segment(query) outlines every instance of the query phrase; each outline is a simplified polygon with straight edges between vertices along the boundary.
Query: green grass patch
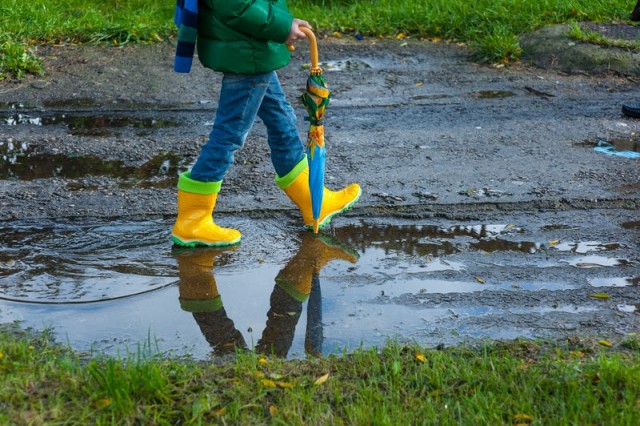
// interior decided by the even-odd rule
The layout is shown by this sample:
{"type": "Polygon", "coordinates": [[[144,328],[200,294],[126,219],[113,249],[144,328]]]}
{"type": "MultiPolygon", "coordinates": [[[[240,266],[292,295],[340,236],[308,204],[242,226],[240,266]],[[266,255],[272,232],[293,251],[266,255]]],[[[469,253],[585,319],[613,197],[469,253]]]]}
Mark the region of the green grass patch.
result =
{"type": "Polygon", "coordinates": [[[318,359],[288,361],[243,351],[226,361],[204,362],[133,355],[120,358],[84,358],[53,343],[47,335],[27,335],[1,331],[0,340],[0,424],[11,424],[341,424],[640,424],[640,350],[636,336],[612,347],[584,343],[546,344],[531,341],[493,342],[481,347],[460,347],[437,350],[391,344],[379,350],[359,350],[352,354],[318,359]]]}
{"type": "MultiPolygon", "coordinates": [[[[468,43],[474,49],[474,59],[481,61],[506,63],[518,59],[521,53],[517,36],[550,24],[587,21],[610,22],[629,19],[632,4],[625,0],[589,0],[580,2],[568,0],[479,0],[472,2],[456,0],[300,0],[289,3],[294,15],[310,21],[318,33],[340,35],[345,34],[375,37],[405,37],[437,39],[468,43]]],[[[174,5],[172,0],[36,0],[27,2],[16,0],[3,0],[0,4],[0,48],[3,59],[0,65],[0,78],[20,78],[29,73],[42,73],[42,67],[35,56],[34,47],[42,43],[51,44],[108,43],[115,45],[156,42],[174,38],[176,33],[172,20],[174,5]]]]}
{"type": "Polygon", "coordinates": [[[576,40],[593,44],[610,47],[616,47],[630,49],[640,49],[640,40],[632,40],[614,39],[606,37],[599,33],[586,28],[582,28],[578,23],[573,23],[569,29],[568,36],[576,40]]]}

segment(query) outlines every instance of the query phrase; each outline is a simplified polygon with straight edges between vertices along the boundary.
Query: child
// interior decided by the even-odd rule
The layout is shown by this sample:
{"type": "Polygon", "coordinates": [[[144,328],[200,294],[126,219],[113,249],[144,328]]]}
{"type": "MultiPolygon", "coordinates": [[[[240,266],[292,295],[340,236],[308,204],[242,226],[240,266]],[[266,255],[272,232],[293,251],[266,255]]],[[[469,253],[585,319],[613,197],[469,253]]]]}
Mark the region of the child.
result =
{"type": "MultiPolygon", "coordinates": [[[[287,65],[291,59],[287,45],[306,37],[299,27],[310,27],[306,21],[294,19],[288,10],[285,0],[177,0],[176,21],[180,28],[175,67],[176,72],[189,72],[196,39],[199,60],[205,67],[224,73],[217,112],[209,140],[203,147],[191,171],[180,175],[178,185],[178,216],[172,231],[172,242],[182,246],[219,246],[237,244],[242,237],[238,230],[217,226],[213,220],[213,212],[224,175],[232,164],[234,152],[242,146],[257,116],[265,123],[277,184],[300,209],[306,226],[310,227],[313,223],[308,182],[308,166],[303,145],[298,133],[293,109],[286,99],[275,71],[287,65]]],[[[336,193],[325,188],[320,219],[320,226],[327,224],[332,216],[350,208],[362,194],[359,184],[352,184],[336,193]]]]}

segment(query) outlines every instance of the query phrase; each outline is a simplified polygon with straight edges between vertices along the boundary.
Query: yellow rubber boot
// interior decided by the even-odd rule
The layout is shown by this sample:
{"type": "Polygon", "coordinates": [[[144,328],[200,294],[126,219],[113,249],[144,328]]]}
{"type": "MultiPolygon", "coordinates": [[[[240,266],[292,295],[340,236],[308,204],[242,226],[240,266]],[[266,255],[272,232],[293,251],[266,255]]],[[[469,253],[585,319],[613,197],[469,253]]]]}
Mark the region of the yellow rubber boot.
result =
{"type": "Polygon", "coordinates": [[[198,245],[209,246],[224,246],[239,243],[242,235],[238,230],[217,226],[212,218],[221,182],[199,182],[190,178],[190,172],[180,175],[178,186],[178,216],[172,231],[172,241],[181,246],[193,247],[198,245]]]}
{"type": "MultiPolygon", "coordinates": [[[[305,157],[293,170],[283,177],[276,177],[276,181],[279,186],[298,207],[302,214],[305,225],[309,228],[313,228],[314,224],[311,202],[311,195],[309,187],[309,170],[307,160],[305,157]]],[[[335,215],[343,212],[351,208],[361,195],[362,191],[358,184],[354,183],[338,191],[331,191],[324,187],[322,207],[319,219],[319,228],[321,228],[330,222],[331,218],[335,215]]]]}

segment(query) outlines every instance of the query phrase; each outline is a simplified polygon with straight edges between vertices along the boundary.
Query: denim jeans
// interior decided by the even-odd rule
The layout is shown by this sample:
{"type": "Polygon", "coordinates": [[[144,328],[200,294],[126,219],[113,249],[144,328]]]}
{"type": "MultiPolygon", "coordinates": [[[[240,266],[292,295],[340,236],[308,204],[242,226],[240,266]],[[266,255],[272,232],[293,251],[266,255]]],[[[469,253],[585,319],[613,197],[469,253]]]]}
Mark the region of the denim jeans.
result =
{"type": "Polygon", "coordinates": [[[203,182],[221,181],[234,160],[234,152],[243,146],[245,140],[254,123],[257,115],[266,125],[272,162],[278,176],[286,176],[304,157],[304,148],[297,129],[294,110],[286,99],[275,71],[263,74],[249,75],[240,75],[224,74],[216,116],[208,142],[204,145],[191,171],[191,179],[203,182]]]}

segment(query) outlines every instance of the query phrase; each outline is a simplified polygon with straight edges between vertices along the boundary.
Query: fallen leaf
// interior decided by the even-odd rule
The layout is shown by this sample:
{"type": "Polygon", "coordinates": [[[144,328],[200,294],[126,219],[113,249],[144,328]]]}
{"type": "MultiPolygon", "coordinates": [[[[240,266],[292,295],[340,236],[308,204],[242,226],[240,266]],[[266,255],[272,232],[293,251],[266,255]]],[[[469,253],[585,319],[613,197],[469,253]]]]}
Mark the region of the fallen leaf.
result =
{"type": "Polygon", "coordinates": [[[531,415],[522,413],[518,413],[513,416],[514,420],[527,421],[533,421],[534,419],[535,418],[531,415]]]}
{"type": "Polygon", "coordinates": [[[294,384],[292,383],[280,381],[278,381],[277,380],[276,385],[281,388],[290,389],[294,387],[294,384]]]}
{"type": "Polygon", "coordinates": [[[487,282],[482,278],[480,277],[475,277],[475,279],[478,283],[483,284],[487,282]]]}
{"type": "Polygon", "coordinates": [[[278,410],[276,406],[274,405],[270,405],[269,408],[269,412],[271,416],[276,416],[278,414],[278,410]]]}
{"type": "Polygon", "coordinates": [[[426,357],[421,353],[416,353],[415,358],[416,356],[416,359],[422,362],[426,362],[426,357]]]}
{"type": "Polygon", "coordinates": [[[227,407],[223,407],[218,410],[214,412],[214,415],[219,416],[226,414],[227,409],[225,408],[227,407]]]}
{"type": "Polygon", "coordinates": [[[266,365],[268,363],[266,359],[262,357],[259,359],[259,363],[263,365],[266,365]]]}
{"type": "Polygon", "coordinates": [[[276,388],[276,385],[274,381],[267,379],[262,379],[261,382],[264,387],[271,388],[276,388]]]}
{"type": "Polygon", "coordinates": [[[600,345],[608,347],[612,347],[613,346],[612,343],[606,340],[600,340],[599,343],[600,345]]]}
{"type": "Polygon", "coordinates": [[[415,84],[417,85],[415,86],[419,87],[424,85],[424,84],[423,82],[419,82],[415,84]]]}
{"type": "Polygon", "coordinates": [[[555,246],[559,244],[560,242],[560,240],[552,240],[548,242],[548,245],[551,246],[555,246]]]}
{"type": "Polygon", "coordinates": [[[590,297],[599,299],[603,299],[605,300],[610,298],[610,295],[606,293],[592,293],[594,294],[590,294],[590,297]]]}
{"type": "Polygon", "coordinates": [[[103,398],[96,401],[96,405],[101,408],[105,408],[111,405],[112,404],[112,400],[108,398],[103,398]]]}
{"type": "Polygon", "coordinates": [[[329,373],[326,374],[318,378],[314,383],[316,385],[320,385],[324,383],[328,380],[329,376],[329,373]]]}
{"type": "Polygon", "coordinates": [[[269,377],[274,380],[279,380],[283,378],[284,376],[280,374],[276,373],[271,373],[270,372],[269,377]]]}

